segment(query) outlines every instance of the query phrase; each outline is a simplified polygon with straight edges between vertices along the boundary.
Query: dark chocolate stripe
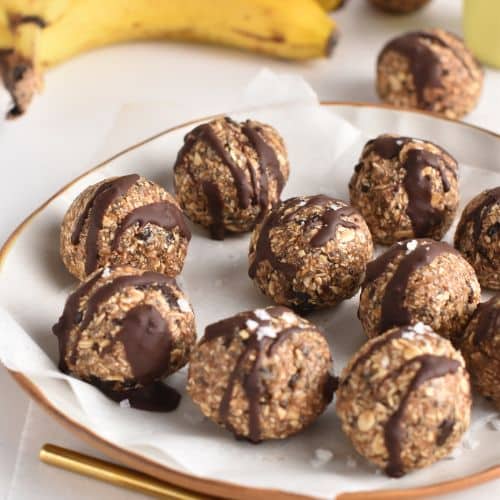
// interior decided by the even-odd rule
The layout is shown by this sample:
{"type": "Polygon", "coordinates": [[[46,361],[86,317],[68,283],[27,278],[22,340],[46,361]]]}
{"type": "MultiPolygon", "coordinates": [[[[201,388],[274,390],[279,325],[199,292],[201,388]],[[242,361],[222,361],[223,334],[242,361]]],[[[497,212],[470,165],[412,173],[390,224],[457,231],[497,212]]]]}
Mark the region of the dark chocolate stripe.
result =
{"type": "MultiPolygon", "coordinates": [[[[97,311],[99,306],[115,294],[127,287],[143,287],[155,284],[166,284],[170,285],[176,282],[173,279],[159,273],[151,272],[147,272],[141,275],[131,276],[121,276],[99,287],[93,294],[88,297],[85,311],[80,311],[80,303],[82,298],[87,296],[97,281],[102,275],[102,270],[89,281],[80,286],[74,293],[70,295],[66,303],[63,313],[58,322],[53,328],[53,331],[59,339],[59,347],[61,358],[60,365],[62,371],[66,371],[67,367],[64,359],[64,355],[67,351],[67,345],[70,333],[78,324],[79,332],[82,332],[90,323],[97,311]]],[[[78,338],[74,344],[74,348],[69,355],[70,361],[74,364],[77,355],[76,346],[78,343],[78,338]]]]}
{"type": "MultiPolygon", "coordinates": [[[[300,210],[313,206],[327,206],[331,204],[340,204],[339,200],[323,195],[310,196],[304,205],[299,205],[304,199],[300,197],[290,198],[284,202],[270,213],[264,222],[255,246],[254,259],[249,269],[249,276],[253,279],[256,275],[258,265],[262,262],[267,260],[275,270],[282,272],[285,276],[294,277],[297,268],[293,265],[281,262],[272,251],[270,237],[270,232],[281,223],[291,222],[300,210]],[[294,207],[288,214],[284,215],[287,209],[294,207]]],[[[311,240],[311,246],[315,247],[322,246],[334,237],[338,226],[353,228],[358,227],[355,223],[342,219],[345,217],[357,214],[357,210],[348,206],[343,206],[337,209],[328,208],[318,219],[307,221],[305,229],[313,227],[316,220],[321,220],[322,226],[311,240]]]]}
{"type": "MultiPolygon", "coordinates": [[[[229,376],[219,408],[219,416],[222,423],[238,437],[239,437],[228,421],[230,414],[230,406],[236,382],[240,380],[248,400],[249,430],[248,440],[257,444],[261,439],[260,410],[261,382],[260,377],[260,369],[264,356],[272,356],[284,340],[294,334],[304,330],[302,327],[291,327],[277,333],[277,338],[264,337],[259,341],[256,332],[251,332],[250,337],[244,341],[245,346],[229,376]],[[253,353],[255,358],[248,374],[244,375],[244,368],[253,353]]],[[[202,342],[207,342],[220,337],[224,338],[225,345],[228,346],[239,331],[246,328],[246,321],[252,320],[258,323],[260,327],[270,326],[272,321],[259,319],[253,311],[248,311],[207,326],[202,342]]],[[[288,309],[278,306],[265,309],[271,317],[276,317],[285,312],[292,312],[288,309]]]]}
{"type": "Polygon", "coordinates": [[[414,272],[423,267],[430,264],[436,258],[441,255],[448,253],[457,253],[450,245],[440,242],[436,242],[432,240],[420,240],[416,249],[404,256],[400,261],[392,277],[387,284],[383,296],[381,306],[381,315],[378,332],[381,333],[395,326],[402,326],[412,323],[411,315],[405,304],[407,287],[410,279],[414,272]]]}
{"type": "Polygon", "coordinates": [[[391,374],[392,379],[401,374],[407,367],[415,363],[420,363],[420,366],[410,383],[408,388],[401,400],[398,408],[387,421],[384,427],[384,433],[385,443],[389,456],[388,464],[386,468],[386,473],[392,477],[400,477],[405,474],[404,466],[401,455],[406,434],[403,427],[404,414],[411,396],[419,387],[429,380],[457,372],[460,367],[460,363],[453,359],[443,356],[437,356],[429,354],[424,354],[407,361],[391,374]]]}
{"type": "Polygon", "coordinates": [[[146,224],[150,223],[163,228],[168,231],[178,228],[181,235],[190,240],[191,234],[188,228],[181,210],[175,204],[165,201],[163,201],[139,207],[130,212],[120,223],[116,230],[112,244],[112,249],[117,250],[120,240],[124,233],[128,228],[137,224],[139,228],[143,228],[146,224]]]}
{"type": "MultiPolygon", "coordinates": [[[[239,167],[234,161],[227,150],[214,131],[210,123],[206,123],[197,127],[186,136],[184,140],[185,142],[178,155],[174,169],[178,168],[197,140],[203,140],[221,159],[228,168],[234,180],[238,195],[239,203],[240,207],[244,209],[250,205],[252,194],[252,189],[247,179],[245,170],[239,167]]],[[[186,169],[190,169],[189,164],[186,169]]]]}
{"type": "Polygon", "coordinates": [[[484,342],[498,334],[500,331],[500,296],[497,295],[493,297],[487,302],[480,304],[475,314],[477,315],[477,323],[473,340],[474,345],[478,346],[484,342]]]}
{"type": "MultiPolygon", "coordinates": [[[[411,221],[413,230],[416,237],[424,237],[429,235],[434,228],[442,224],[446,213],[432,206],[432,180],[423,174],[423,169],[430,167],[438,171],[440,175],[444,192],[448,192],[452,187],[447,175],[447,171],[456,178],[457,176],[456,161],[451,165],[442,157],[429,151],[413,148],[408,151],[406,160],[400,163],[406,172],[403,184],[408,197],[408,204],[406,212],[411,221]]],[[[367,146],[371,148],[384,159],[391,159],[399,156],[403,147],[414,139],[403,137],[381,136],[369,142],[367,146]]],[[[449,156],[442,148],[426,141],[436,147],[444,153],[449,156]]]]}
{"type": "Polygon", "coordinates": [[[212,220],[209,229],[212,239],[219,240],[224,240],[227,231],[224,220],[224,200],[218,186],[215,182],[207,181],[202,181],[202,188],[207,200],[207,210],[212,220]]]}
{"type": "Polygon", "coordinates": [[[65,359],[65,353],[69,339],[69,335],[74,326],[81,322],[83,317],[79,310],[81,300],[88,295],[91,290],[102,274],[102,270],[98,272],[88,281],[79,286],[67,299],[64,310],[57,323],[53,326],[52,330],[58,339],[60,359],[59,364],[60,371],[67,372],[68,368],[65,359]]]}
{"type": "Polygon", "coordinates": [[[285,184],[285,180],[281,171],[279,160],[274,149],[266,142],[259,132],[263,129],[259,127],[252,127],[248,120],[242,125],[242,133],[246,136],[256,152],[259,159],[260,181],[260,185],[258,189],[253,179],[254,187],[254,192],[258,200],[261,210],[257,222],[260,222],[268,211],[269,197],[269,180],[270,174],[276,180],[278,197],[281,192],[285,184]]]}
{"type": "Polygon", "coordinates": [[[383,49],[378,60],[379,64],[384,55],[389,51],[395,51],[402,55],[408,59],[409,69],[413,77],[419,107],[429,109],[433,106],[425,100],[424,92],[426,88],[437,88],[442,87],[443,68],[439,56],[422,40],[427,40],[449,49],[462,64],[471,77],[473,77],[471,70],[459,51],[446,42],[445,40],[436,34],[423,31],[415,31],[391,40],[383,49]]]}
{"type": "Polygon", "coordinates": [[[465,211],[462,215],[462,219],[459,223],[455,237],[455,247],[460,248],[462,238],[464,237],[466,228],[471,221],[473,225],[473,237],[475,242],[479,241],[481,235],[483,218],[482,217],[484,212],[489,210],[494,204],[499,203],[500,205],[500,186],[493,189],[486,191],[484,198],[474,209],[469,212],[465,211]]]}
{"type": "Polygon", "coordinates": [[[102,228],[103,219],[105,214],[108,209],[116,199],[122,196],[136,183],[139,178],[138,174],[132,174],[125,176],[116,178],[102,184],[95,191],[77,220],[74,227],[71,239],[71,244],[76,245],[80,242],[80,238],[84,225],[88,220],[88,230],[85,243],[86,247],[86,255],[85,270],[86,274],[92,273],[97,267],[99,258],[97,244],[98,233],[102,228]]]}

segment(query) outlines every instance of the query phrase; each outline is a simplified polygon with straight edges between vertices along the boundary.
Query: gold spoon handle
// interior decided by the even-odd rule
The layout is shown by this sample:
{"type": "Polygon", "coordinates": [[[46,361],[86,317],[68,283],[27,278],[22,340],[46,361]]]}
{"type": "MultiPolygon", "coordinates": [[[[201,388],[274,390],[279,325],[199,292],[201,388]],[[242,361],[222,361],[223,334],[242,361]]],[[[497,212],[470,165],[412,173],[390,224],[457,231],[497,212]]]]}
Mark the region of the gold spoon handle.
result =
{"type": "Polygon", "coordinates": [[[45,444],[41,449],[39,455],[41,461],[50,465],[93,478],[118,486],[143,493],[150,496],[178,500],[198,500],[206,498],[178,487],[166,483],[142,473],[67,449],[50,444],[45,444]]]}

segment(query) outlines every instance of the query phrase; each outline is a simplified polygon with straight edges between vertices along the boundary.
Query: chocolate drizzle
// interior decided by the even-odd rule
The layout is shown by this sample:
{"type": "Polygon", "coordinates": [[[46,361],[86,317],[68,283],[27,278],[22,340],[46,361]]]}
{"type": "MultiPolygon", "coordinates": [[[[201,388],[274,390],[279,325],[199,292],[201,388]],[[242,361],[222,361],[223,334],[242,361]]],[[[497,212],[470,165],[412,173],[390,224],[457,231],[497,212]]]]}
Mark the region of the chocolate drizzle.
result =
{"type": "MultiPolygon", "coordinates": [[[[253,126],[249,120],[240,125],[226,116],[225,121],[241,128],[241,132],[246,136],[250,144],[256,151],[259,161],[259,184],[252,166],[248,162],[250,178],[250,182],[247,177],[247,170],[240,167],[232,158],[212,127],[210,123],[203,124],[197,127],[185,136],[184,143],[177,157],[174,169],[178,168],[197,141],[202,140],[212,149],[228,168],[233,179],[237,191],[239,207],[245,209],[252,205],[259,205],[260,209],[257,221],[261,220],[269,210],[269,181],[271,176],[276,179],[278,195],[280,194],[285,182],[277,155],[274,150],[259,133],[262,129],[257,126],[253,126]]],[[[212,220],[210,228],[211,237],[219,240],[224,239],[227,229],[224,222],[224,200],[219,187],[215,181],[205,181],[201,180],[203,192],[207,200],[207,208],[212,220]]],[[[193,182],[197,183],[190,162],[186,162],[186,169],[193,182]]]]}
{"type": "Polygon", "coordinates": [[[473,223],[473,239],[476,243],[480,241],[481,231],[482,231],[483,213],[487,212],[492,206],[498,203],[500,204],[500,186],[493,189],[486,191],[483,200],[473,209],[468,212],[464,211],[455,236],[455,247],[458,248],[461,244],[462,240],[465,235],[466,228],[469,223],[473,223]]]}
{"type": "MultiPolygon", "coordinates": [[[[281,193],[285,183],[285,180],[281,171],[279,160],[274,149],[263,139],[260,133],[261,128],[252,126],[250,121],[247,120],[242,127],[242,131],[256,151],[259,160],[260,182],[260,188],[256,184],[256,180],[253,174],[252,179],[254,186],[254,193],[260,207],[260,213],[257,222],[261,221],[268,211],[269,203],[269,176],[272,175],[276,181],[278,194],[281,193]]],[[[253,173],[253,168],[249,169],[253,173]]]]}
{"type": "Polygon", "coordinates": [[[500,332],[500,296],[496,295],[487,302],[480,304],[475,314],[477,317],[477,323],[473,340],[474,345],[478,346],[492,338],[500,332]]]}
{"type": "MultiPolygon", "coordinates": [[[[245,438],[254,443],[261,442],[260,409],[260,402],[262,394],[261,367],[264,357],[274,355],[281,344],[293,334],[303,331],[304,327],[296,326],[290,327],[280,331],[276,331],[277,336],[275,338],[264,336],[260,339],[257,334],[259,328],[272,326],[271,319],[267,320],[259,318],[253,311],[248,311],[207,326],[204,337],[201,342],[208,342],[220,337],[224,337],[224,343],[228,347],[234,338],[241,338],[245,346],[229,376],[224,394],[219,407],[219,415],[221,422],[239,438],[245,438]],[[230,411],[230,406],[235,386],[237,382],[241,383],[248,400],[248,419],[249,431],[248,436],[239,436],[229,423],[230,411]],[[240,330],[247,329],[246,323],[250,319],[258,324],[256,331],[250,332],[250,336],[245,339],[236,336],[240,330]]],[[[286,307],[276,306],[265,309],[271,318],[276,318],[286,312],[291,312],[286,307]]],[[[333,396],[333,386],[328,379],[325,383],[324,397],[333,396]]]]}
{"type": "Polygon", "coordinates": [[[286,200],[282,205],[271,212],[265,220],[261,228],[256,244],[254,258],[249,270],[249,277],[255,278],[259,264],[267,260],[271,265],[273,269],[292,279],[297,270],[295,265],[282,262],[277,258],[272,249],[270,234],[273,229],[283,223],[287,223],[294,220],[298,223],[304,223],[297,214],[303,209],[314,206],[327,207],[321,216],[305,221],[305,230],[309,230],[316,226],[319,220],[321,227],[311,239],[311,246],[316,247],[322,246],[335,237],[338,226],[349,228],[358,228],[357,224],[343,218],[358,214],[357,210],[349,206],[343,206],[334,209],[332,205],[339,204],[339,200],[334,199],[324,195],[318,195],[307,198],[296,197],[286,200]],[[295,208],[285,215],[285,212],[291,207],[295,208]]]}
{"type": "MultiPolygon", "coordinates": [[[[405,436],[405,431],[403,427],[404,414],[412,394],[422,385],[429,380],[457,372],[460,366],[459,362],[453,359],[443,356],[439,356],[428,354],[423,354],[407,361],[391,374],[392,377],[399,375],[408,367],[416,363],[421,364],[410,383],[406,392],[402,397],[398,408],[387,421],[384,428],[384,433],[385,443],[389,456],[388,464],[386,468],[387,475],[394,477],[400,477],[405,474],[404,466],[401,455],[405,436]]],[[[451,430],[445,438],[449,437],[451,430]]]]}
{"type": "Polygon", "coordinates": [[[117,250],[122,236],[127,229],[137,224],[139,228],[143,228],[146,224],[150,223],[161,227],[168,231],[178,228],[181,235],[189,241],[192,236],[185,221],[184,216],[180,209],[171,202],[163,201],[139,207],[130,212],[120,223],[116,230],[112,244],[112,249],[117,250]]]}
{"type": "Polygon", "coordinates": [[[386,53],[390,51],[394,51],[402,55],[408,59],[409,69],[412,75],[419,107],[426,109],[432,109],[432,103],[428,102],[425,97],[425,90],[428,88],[437,88],[442,87],[442,80],[444,73],[440,58],[438,54],[432,50],[431,46],[426,41],[439,45],[450,50],[454,55],[462,64],[471,77],[474,77],[470,68],[460,52],[448,43],[445,39],[438,35],[427,31],[415,31],[396,38],[390,41],[383,49],[378,58],[378,65],[386,53]]]}
{"type": "Polygon", "coordinates": [[[411,314],[405,304],[407,286],[412,275],[421,268],[431,263],[438,256],[448,253],[458,254],[455,249],[446,243],[429,240],[417,240],[417,247],[413,250],[408,252],[407,245],[408,241],[394,245],[387,252],[368,264],[364,287],[374,281],[384,273],[388,265],[402,253],[406,253],[399,262],[393,275],[387,284],[381,302],[381,316],[377,332],[381,333],[392,327],[405,325],[413,323],[411,314]]]}
{"type": "Polygon", "coordinates": [[[86,221],[88,225],[87,237],[85,242],[86,248],[86,255],[85,270],[86,274],[90,274],[97,268],[99,259],[97,238],[100,230],[101,230],[105,213],[115,200],[125,194],[136,183],[139,178],[138,174],[133,174],[116,178],[109,181],[105,182],[98,187],[88,202],[75,224],[71,238],[71,243],[76,246],[80,241],[81,234],[86,221]]]}
{"type": "MultiPolygon", "coordinates": [[[[94,378],[90,381],[114,400],[129,399],[132,406],[143,409],[156,409],[156,411],[164,411],[177,405],[181,397],[172,389],[165,386],[160,387],[157,379],[168,371],[171,347],[171,335],[167,323],[155,307],[143,303],[129,310],[122,321],[120,330],[110,344],[101,351],[101,355],[111,352],[116,341],[120,341],[123,345],[134,377],[133,384],[141,384],[143,388],[134,387],[128,390],[114,391],[114,383],[107,383],[94,378]],[[153,400],[147,398],[167,396],[171,399],[153,400]]],[[[68,297],[62,316],[52,330],[59,340],[60,364],[61,371],[69,373],[66,357],[72,365],[76,364],[78,354],[77,347],[81,333],[86,329],[97,313],[100,306],[117,293],[128,287],[149,287],[175,284],[174,280],[160,273],[146,272],[141,275],[118,277],[92,291],[97,282],[102,276],[101,270],[68,297]],[[77,328],[77,336],[69,350],[70,333],[77,328]],[[83,297],[88,297],[84,312],[80,310],[83,297]]],[[[162,286],[162,294],[169,294],[168,287],[162,286]]]]}
{"type": "MultiPolygon", "coordinates": [[[[407,152],[406,160],[400,164],[405,169],[406,173],[403,184],[408,197],[408,204],[406,212],[411,221],[413,230],[416,237],[422,237],[429,236],[435,228],[442,224],[446,213],[432,206],[432,179],[422,174],[425,168],[430,167],[438,171],[440,175],[444,193],[449,192],[452,187],[447,175],[447,171],[456,178],[457,174],[456,162],[449,164],[445,156],[441,156],[426,150],[413,148],[407,152]]],[[[407,137],[380,136],[367,144],[380,156],[385,159],[391,159],[399,156],[403,147],[414,140],[407,137]]]]}
{"type": "Polygon", "coordinates": [[[207,200],[207,210],[211,217],[212,221],[209,227],[211,237],[215,240],[222,240],[225,238],[226,230],[224,219],[224,200],[220,191],[216,183],[209,181],[202,181],[202,188],[207,200]]]}

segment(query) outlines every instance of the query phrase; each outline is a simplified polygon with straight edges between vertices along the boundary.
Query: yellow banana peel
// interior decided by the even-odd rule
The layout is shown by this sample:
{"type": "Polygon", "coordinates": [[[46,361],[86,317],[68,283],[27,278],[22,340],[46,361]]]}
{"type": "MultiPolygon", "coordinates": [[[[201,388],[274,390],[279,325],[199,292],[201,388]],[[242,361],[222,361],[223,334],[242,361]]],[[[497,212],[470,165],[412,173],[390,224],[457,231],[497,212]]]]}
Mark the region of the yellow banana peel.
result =
{"type": "Polygon", "coordinates": [[[8,117],[18,116],[26,110],[34,93],[41,88],[41,71],[82,52],[98,47],[130,40],[157,39],[192,41],[226,45],[254,51],[281,58],[296,60],[328,56],[336,38],[336,25],[315,0],[171,0],[0,0],[0,68],[4,82],[15,103],[8,117]]]}
{"type": "Polygon", "coordinates": [[[341,7],[345,4],[347,0],[316,0],[326,11],[330,11],[335,10],[341,7]]]}

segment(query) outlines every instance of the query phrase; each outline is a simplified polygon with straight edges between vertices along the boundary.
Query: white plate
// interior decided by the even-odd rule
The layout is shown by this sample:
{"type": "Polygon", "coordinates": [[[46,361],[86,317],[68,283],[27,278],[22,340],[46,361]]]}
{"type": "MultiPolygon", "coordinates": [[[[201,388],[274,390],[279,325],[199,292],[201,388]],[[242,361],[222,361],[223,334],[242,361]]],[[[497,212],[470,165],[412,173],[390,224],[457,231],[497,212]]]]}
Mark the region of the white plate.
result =
{"type": "MultiPolygon", "coordinates": [[[[102,397],[91,387],[79,382],[43,375],[43,371],[53,373],[57,358],[56,340],[50,329],[61,312],[66,297],[74,282],[62,265],[58,252],[59,226],[63,214],[75,196],[88,185],[108,176],[137,172],[170,188],[171,167],[184,135],[193,125],[189,124],[166,131],[110,159],[64,188],[22,224],[3,248],[1,256],[0,304],[21,327],[17,332],[11,323],[0,342],[0,358],[17,371],[15,377],[46,409],[77,433],[118,460],[173,483],[209,494],[229,497],[250,498],[259,494],[282,498],[294,495],[333,497],[341,493],[365,491],[358,498],[367,498],[368,491],[385,498],[389,493],[421,496],[462,488],[500,475],[500,450],[490,444],[500,437],[484,420],[492,411],[479,397],[476,401],[472,434],[460,457],[443,461],[398,480],[389,479],[379,474],[356,454],[342,433],[332,405],[306,432],[282,442],[264,443],[257,447],[232,440],[231,435],[207,421],[199,422],[196,409],[185,396],[179,411],[162,416],[120,408],[102,397]],[[319,469],[310,465],[316,448],[327,448],[334,451],[335,459],[319,469]],[[28,333],[22,353],[9,351],[6,335],[20,337],[28,333]],[[36,366],[20,363],[24,357],[30,361],[32,355],[38,355],[36,366]],[[152,429],[150,437],[143,434],[147,428],[152,429]],[[44,351],[40,357],[36,345],[44,351]]],[[[462,205],[484,188],[500,184],[500,137],[487,131],[421,113],[396,111],[382,106],[332,103],[324,105],[320,114],[277,106],[244,115],[272,123],[283,134],[289,149],[292,171],[283,197],[321,192],[346,199],[348,180],[361,148],[367,137],[389,132],[430,139],[448,149],[462,165],[461,184],[462,205]],[[339,143],[350,146],[339,155],[339,143]]],[[[268,304],[247,278],[248,234],[221,242],[210,241],[202,229],[193,228],[194,235],[180,283],[192,298],[200,336],[206,324],[241,310],[268,304]]],[[[334,309],[312,315],[311,319],[321,325],[328,333],[337,373],[365,339],[356,316],[356,298],[334,309]]],[[[184,372],[173,377],[173,384],[183,388],[184,372]]]]}

